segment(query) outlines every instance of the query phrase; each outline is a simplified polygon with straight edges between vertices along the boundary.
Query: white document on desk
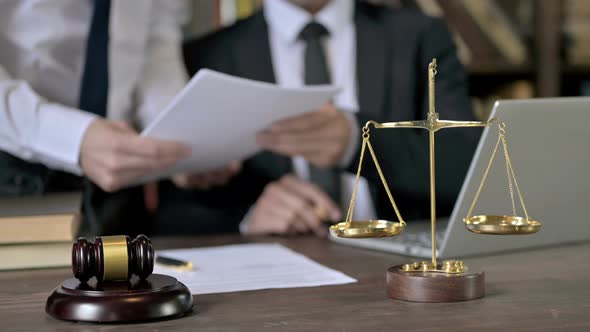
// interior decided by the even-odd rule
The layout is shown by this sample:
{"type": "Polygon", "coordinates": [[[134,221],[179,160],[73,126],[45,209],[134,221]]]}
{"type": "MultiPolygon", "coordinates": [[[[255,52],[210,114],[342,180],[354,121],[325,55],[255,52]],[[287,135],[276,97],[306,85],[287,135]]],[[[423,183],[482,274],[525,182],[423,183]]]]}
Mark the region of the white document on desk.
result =
{"type": "Polygon", "coordinates": [[[156,265],[154,269],[154,273],[170,275],[184,283],[190,290],[193,295],[198,294],[218,293],[265,289],[306,287],[345,284],[357,281],[340,272],[321,265],[279,244],[242,244],[216,247],[157,251],[155,254],[192,262],[195,271],[189,272],[180,271],[156,265]]]}
{"type": "Polygon", "coordinates": [[[273,84],[240,78],[205,69],[201,69],[186,86],[169,104],[143,131],[142,136],[184,142],[192,147],[192,154],[190,158],[181,162],[165,172],[151,175],[149,179],[161,178],[175,173],[205,171],[227,165],[231,161],[246,159],[260,150],[255,141],[256,133],[266,128],[275,121],[308,112],[317,108],[331,99],[339,89],[329,85],[298,88],[283,88],[273,84]]]}

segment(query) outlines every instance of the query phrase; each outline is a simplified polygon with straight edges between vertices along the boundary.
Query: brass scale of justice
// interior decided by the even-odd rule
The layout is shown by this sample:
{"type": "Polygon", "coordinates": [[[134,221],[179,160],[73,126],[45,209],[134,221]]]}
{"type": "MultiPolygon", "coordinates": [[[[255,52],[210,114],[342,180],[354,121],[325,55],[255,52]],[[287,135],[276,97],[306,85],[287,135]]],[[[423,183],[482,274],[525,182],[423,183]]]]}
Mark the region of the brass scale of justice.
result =
{"type": "Polygon", "coordinates": [[[342,238],[375,238],[397,236],[404,230],[406,224],[401,216],[382,171],[370,141],[370,125],[377,129],[419,128],[429,130],[430,191],[432,259],[428,261],[416,262],[393,267],[387,270],[387,290],[390,297],[403,300],[419,302],[444,302],[470,300],[483,297],[485,292],[483,272],[472,274],[461,260],[444,260],[439,265],[436,255],[436,222],[435,159],[434,155],[435,143],[435,133],[441,129],[465,127],[481,127],[490,126],[497,121],[499,129],[498,139],[476,194],[464,220],[464,224],[469,231],[479,234],[509,235],[516,234],[532,234],[540,229],[541,223],[529,217],[513,168],[507,146],[505,124],[494,117],[486,122],[472,121],[456,121],[440,120],[435,110],[435,80],[437,61],[433,59],[428,68],[429,92],[429,108],[427,120],[380,123],[369,120],[362,129],[362,144],[359,164],[348,210],[345,221],[330,227],[331,235],[342,238]],[[397,218],[398,222],[383,220],[353,221],[354,206],[365,153],[368,149],[397,218]],[[508,185],[512,207],[512,215],[472,215],[500,145],[503,149],[508,185]],[[517,216],[514,190],[515,188],[525,217],[517,216]]]}

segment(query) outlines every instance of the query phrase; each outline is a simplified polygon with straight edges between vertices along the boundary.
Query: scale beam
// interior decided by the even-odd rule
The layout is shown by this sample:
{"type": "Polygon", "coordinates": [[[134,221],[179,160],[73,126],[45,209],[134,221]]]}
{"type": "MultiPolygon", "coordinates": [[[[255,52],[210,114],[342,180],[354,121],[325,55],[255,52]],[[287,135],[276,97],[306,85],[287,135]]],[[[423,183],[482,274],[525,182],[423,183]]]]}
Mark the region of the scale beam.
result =
{"type": "MultiPolygon", "coordinates": [[[[407,128],[415,128],[424,129],[432,131],[437,131],[441,129],[449,128],[470,127],[484,127],[492,125],[495,119],[491,119],[485,122],[479,121],[462,121],[440,120],[436,119],[434,120],[406,121],[394,122],[380,123],[372,120],[367,122],[366,126],[372,125],[378,129],[407,128]]],[[[434,113],[437,115],[439,113],[434,113]]]]}

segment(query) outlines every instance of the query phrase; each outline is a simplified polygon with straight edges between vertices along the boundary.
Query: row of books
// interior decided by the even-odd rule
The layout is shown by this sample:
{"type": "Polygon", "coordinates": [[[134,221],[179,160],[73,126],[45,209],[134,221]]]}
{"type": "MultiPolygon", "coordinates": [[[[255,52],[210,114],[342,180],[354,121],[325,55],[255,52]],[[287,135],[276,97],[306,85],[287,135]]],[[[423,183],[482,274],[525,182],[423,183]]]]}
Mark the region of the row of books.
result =
{"type": "MultiPolygon", "coordinates": [[[[530,42],[532,35],[534,0],[480,0],[476,1],[470,0],[362,0],[393,6],[406,6],[417,7],[428,15],[445,18],[453,31],[461,60],[464,64],[485,65],[506,64],[514,66],[525,64],[529,58],[530,42]]],[[[193,0],[193,18],[186,32],[188,36],[197,36],[231,24],[254,13],[261,6],[262,0],[215,0],[207,1],[193,0]]],[[[563,5],[564,33],[569,41],[566,46],[568,64],[590,64],[590,0],[564,0],[563,5]]]]}
{"type": "Polygon", "coordinates": [[[70,194],[57,194],[40,197],[0,198],[0,271],[35,268],[62,267],[71,266],[71,251],[73,239],[78,230],[79,222],[80,194],[75,192],[70,194]]]}
{"type": "Polygon", "coordinates": [[[511,16],[507,14],[508,10],[502,6],[500,2],[489,0],[474,1],[470,0],[414,0],[415,5],[430,16],[444,17],[454,33],[460,59],[465,64],[471,64],[477,62],[488,64],[506,63],[512,65],[522,65],[528,60],[528,50],[524,37],[519,28],[511,16]]]}
{"type": "MultiPolygon", "coordinates": [[[[432,16],[444,16],[455,33],[455,40],[458,45],[460,58],[465,64],[469,64],[475,59],[492,63],[503,61],[516,65],[524,63],[527,58],[527,48],[521,35],[511,18],[496,1],[488,0],[417,0],[411,1],[389,0],[364,0],[394,6],[415,6],[432,16]]],[[[187,30],[187,36],[197,36],[231,24],[237,20],[249,16],[261,6],[261,0],[226,0],[200,1],[194,0],[193,5],[193,18],[187,30]]]]}
{"type": "Polygon", "coordinates": [[[586,66],[590,65],[590,1],[586,0],[566,0],[564,3],[564,32],[568,41],[566,44],[566,52],[568,63],[573,65],[586,66]]]}

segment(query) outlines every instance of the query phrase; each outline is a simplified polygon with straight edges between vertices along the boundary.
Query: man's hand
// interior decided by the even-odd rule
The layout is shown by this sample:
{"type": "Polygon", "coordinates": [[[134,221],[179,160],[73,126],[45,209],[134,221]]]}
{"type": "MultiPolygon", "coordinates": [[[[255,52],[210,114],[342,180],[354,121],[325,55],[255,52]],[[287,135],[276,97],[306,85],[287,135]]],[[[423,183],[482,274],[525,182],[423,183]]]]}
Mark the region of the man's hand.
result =
{"type": "Polygon", "coordinates": [[[139,136],[136,131],[124,123],[101,119],[97,119],[88,128],[82,142],[80,156],[80,164],[86,176],[107,192],[115,191],[150,173],[159,171],[171,167],[180,160],[190,156],[190,147],[180,143],[147,138],[139,136]]]}
{"type": "Polygon", "coordinates": [[[222,186],[228,183],[231,178],[238,174],[241,170],[242,165],[240,161],[235,161],[223,168],[218,169],[203,173],[181,174],[173,176],[172,181],[177,187],[185,189],[208,189],[213,186],[222,186]]]}
{"type": "Polygon", "coordinates": [[[321,218],[321,214],[325,214],[331,222],[341,219],[341,214],[336,204],[320,189],[315,185],[288,174],[278,181],[268,184],[256,204],[246,229],[246,234],[252,235],[273,234],[302,234],[312,232],[318,236],[324,237],[328,234],[321,218]]]}
{"type": "Polygon", "coordinates": [[[326,104],[319,109],[305,114],[276,122],[268,129],[261,132],[257,135],[257,143],[262,147],[276,153],[289,156],[302,156],[314,165],[321,167],[333,167],[338,165],[343,158],[350,143],[352,126],[348,118],[331,104],[326,104]]]}

